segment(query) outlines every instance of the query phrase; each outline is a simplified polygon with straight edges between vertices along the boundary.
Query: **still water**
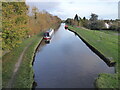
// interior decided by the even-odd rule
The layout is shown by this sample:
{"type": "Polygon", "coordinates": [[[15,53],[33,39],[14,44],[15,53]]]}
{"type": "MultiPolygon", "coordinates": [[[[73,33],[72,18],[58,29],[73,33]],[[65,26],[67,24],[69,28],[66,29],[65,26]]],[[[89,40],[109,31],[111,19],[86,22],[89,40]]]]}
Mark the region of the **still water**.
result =
{"type": "Polygon", "coordinates": [[[64,24],[61,24],[60,28],[55,33],[49,44],[46,44],[43,40],[36,53],[35,60],[33,66],[35,76],[34,79],[37,84],[36,88],[94,88],[94,82],[97,77],[99,73],[114,73],[114,67],[108,67],[106,63],[102,60],[86,46],[80,38],[72,32],[69,31],[64,29],[64,24]]]}

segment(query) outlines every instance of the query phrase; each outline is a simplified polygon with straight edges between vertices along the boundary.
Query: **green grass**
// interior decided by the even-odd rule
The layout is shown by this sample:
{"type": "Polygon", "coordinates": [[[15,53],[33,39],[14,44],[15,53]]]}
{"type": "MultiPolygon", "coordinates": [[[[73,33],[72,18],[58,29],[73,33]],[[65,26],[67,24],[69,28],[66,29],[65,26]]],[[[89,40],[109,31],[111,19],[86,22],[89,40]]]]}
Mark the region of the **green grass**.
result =
{"type": "Polygon", "coordinates": [[[37,47],[40,41],[41,39],[42,41],[42,37],[41,36],[43,35],[39,35],[34,37],[34,41],[32,43],[28,48],[25,53],[24,57],[23,58],[23,62],[22,62],[19,70],[16,76],[17,76],[14,84],[14,88],[31,88],[32,86],[32,84],[34,80],[33,76],[34,72],[33,74],[32,63],[33,59],[36,47],[36,45],[37,47]]]}
{"type": "MultiPolygon", "coordinates": [[[[26,62],[23,63],[23,61],[20,67],[20,71],[17,73],[21,73],[20,76],[21,74],[21,78],[18,79],[17,77],[19,77],[19,74],[16,78],[17,81],[15,81],[15,84],[17,84],[21,82],[21,83],[24,82],[22,83],[27,83],[27,86],[25,87],[30,87],[31,85],[30,81],[31,82],[32,82],[33,76],[32,78],[31,76],[33,75],[31,67],[32,67],[31,64],[31,63],[33,59],[33,57],[32,59],[34,53],[34,49],[32,48],[35,48],[38,42],[39,41],[41,40],[41,36],[37,35],[35,36],[34,36],[25,40],[21,43],[19,47],[17,47],[13,50],[10,52],[6,54],[2,57],[2,87],[5,88],[8,83],[8,82],[10,79],[12,75],[14,68],[15,65],[18,60],[19,57],[24,49],[29,43],[33,42],[27,50],[24,56],[24,59],[22,59],[26,62]],[[30,76],[32,79],[27,79],[29,80],[24,81],[24,79],[29,78],[30,78],[30,76]],[[26,67],[24,66],[22,65],[26,65],[26,67]],[[28,76],[26,75],[27,73],[28,75],[28,76]],[[25,61],[26,60],[28,61],[25,61]],[[25,71],[27,72],[24,72],[25,71]]],[[[18,87],[16,85],[14,86],[18,87]]]]}
{"type": "MultiPolygon", "coordinates": [[[[117,62],[115,67],[116,71],[116,76],[119,76],[118,79],[120,76],[120,72],[119,74],[120,66],[117,64],[120,64],[120,62],[118,62],[118,35],[114,34],[117,32],[111,31],[105,31],[91,30],[80,28],[72,27],[70,26],[68,27],[76,32],[85,40],[91,45],[94,47],[106,57],[112,60],[113,61],[117,62]]],[[[116,83],[116,85],[114,84],[115,80],[117,82],[119,81],[115,78],[112,78],[112,75],[110,74],[100,74],[100,75],[96,81],[96,86],[99,88],[116,88],[118,87],[116,83]],[[106,79],[108,80],[106,83],[106,79]],[[109,77],[106,76],[109,75],[109,77]],[[112,81],[113,79],[113,83],[112,81]],[[110,83],[107,83],[108,82],[110,83]],[[103,84],[100,84],[101,83],[103,84]]]]}
{"type": "Polygon", "coordinates": [[[105,74],[100,74],[96,81],[97,81],[96,86],[96,87],[103,88],[107,88],[105,87],[109,88],[113,88],[113,90],[115,89],[116,90],[115,86],[116,87],[118,88],[118,84],[119,85],[117,80],[116,82],[117,78],[117,74],[111,74],[103,73],[105,74]]]}
{"type": "Polygon", "coordinates": [[[114,31],[108,30],[102,30],[102,32],[113,35],[118,35],[118,31],[114,31]]]}

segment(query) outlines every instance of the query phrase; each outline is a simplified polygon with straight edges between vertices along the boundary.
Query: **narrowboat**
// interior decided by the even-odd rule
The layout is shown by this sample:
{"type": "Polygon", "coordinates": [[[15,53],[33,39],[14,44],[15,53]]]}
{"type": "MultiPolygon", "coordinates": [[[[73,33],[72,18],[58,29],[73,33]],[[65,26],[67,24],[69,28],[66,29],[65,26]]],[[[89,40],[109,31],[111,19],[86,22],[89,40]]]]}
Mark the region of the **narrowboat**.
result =
{"type": "Polygon", "coordinates": [[[65,25],[65,29],[68,29],[68,25],[65,25]]]}
{"type": "Polygon", "coordinates": [[[44,33],[44,37],[42,37],[46,40],[50,40],[52,37],[54,33],[54,29],[53,30],[52,28],[48,30],[44,33]]]}

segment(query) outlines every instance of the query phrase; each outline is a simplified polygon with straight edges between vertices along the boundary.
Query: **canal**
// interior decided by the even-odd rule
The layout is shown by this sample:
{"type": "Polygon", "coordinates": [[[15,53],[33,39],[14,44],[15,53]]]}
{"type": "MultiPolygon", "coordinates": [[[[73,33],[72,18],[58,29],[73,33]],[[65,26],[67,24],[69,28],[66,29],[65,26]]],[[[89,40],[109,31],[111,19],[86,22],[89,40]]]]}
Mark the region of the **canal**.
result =
{"type": "Polygon", "coordinates": [[[56,31],[54,35],[49,44],[46,44],[43,40],[37,51],[35,56],[35,60],[33,64],[34,74],[35,75],[34,79],[37,84],[38,85],[34,88],[94,88],[94,82],[97,77],[99,73],[114,73],[114,67],[110,67],[93,52],[92,52],[80,38],[72,32],[64,29],[64,24],[61,24],[60,28],[56,31]]]}

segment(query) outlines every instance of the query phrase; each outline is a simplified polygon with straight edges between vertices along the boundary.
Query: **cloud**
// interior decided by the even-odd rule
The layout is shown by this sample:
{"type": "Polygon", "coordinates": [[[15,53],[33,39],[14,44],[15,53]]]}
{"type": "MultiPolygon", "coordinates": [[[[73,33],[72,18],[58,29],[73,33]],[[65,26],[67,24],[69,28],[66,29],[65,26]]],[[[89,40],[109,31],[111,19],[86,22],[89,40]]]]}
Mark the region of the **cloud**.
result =
{"type": "MultiPolygon", "coordinates": [[[[118,3],[114,2],[116,3],[107,2],[105,3],[101,2],[103,3],[98,2],[100,3],[96,2],[86,2],[88,3],[80,2],[76,2],[72,3],[66,2],[61,4],[61,8],[63,11],[63,12],[65,16],[65,12],[69,17],[75,17],[73,16],[77,13],[78,14],[82,17],[84,17],[85,15],[85,17],[89,18],[91,13],[95,13],[99,15],[101,19],[107,18],[105,19],[107,19],[111,17],[112,18],[117,18],[117,11],[118,9],[116,4],[118,3]]],[[[66,18],[64,15],[63,18],[66,18]]]]}
{"type": "Polygon", "coordinates": [[[120,20],[120,2],[119,0],[118,7],[118,17],[120,20]]]}
{"type": "MultiPolygon", "coordinates": [[[[32,3],[32,5],[28,4],[31,6],[34,5],[40,10],[45,10],[49,12],[54,15],[56,15],[63,19],[65,19],[69,17],[73,18],[75,15],[76,14],[81,15],[79,16],[84,17],[84,16],[88,18],[89,18],[91,13],[95,13],[98,14],[100,19],[114,19],[118,18],[118,1],[120,0],[39,0],[39,2],[37,2],[37,0],[35,0],[36,2],[37,3],[32,3]]],[[[31,0],[26,0],[29,1],[31,0]]]]}
{"type": "Polygon", "coordinates": [[[32,6],[30,7],[35,7],[39,9],[40,11],[45,10],[50,11],[48,10],[53,10],[55,7],[56,9],[59,4],[59,2],[26,2],[26,4],[32,6]]]}
{"type": "Polygon", "coordinates": [[[28,2],[118,2],[120,0],[25,0],[28,2]]]}

